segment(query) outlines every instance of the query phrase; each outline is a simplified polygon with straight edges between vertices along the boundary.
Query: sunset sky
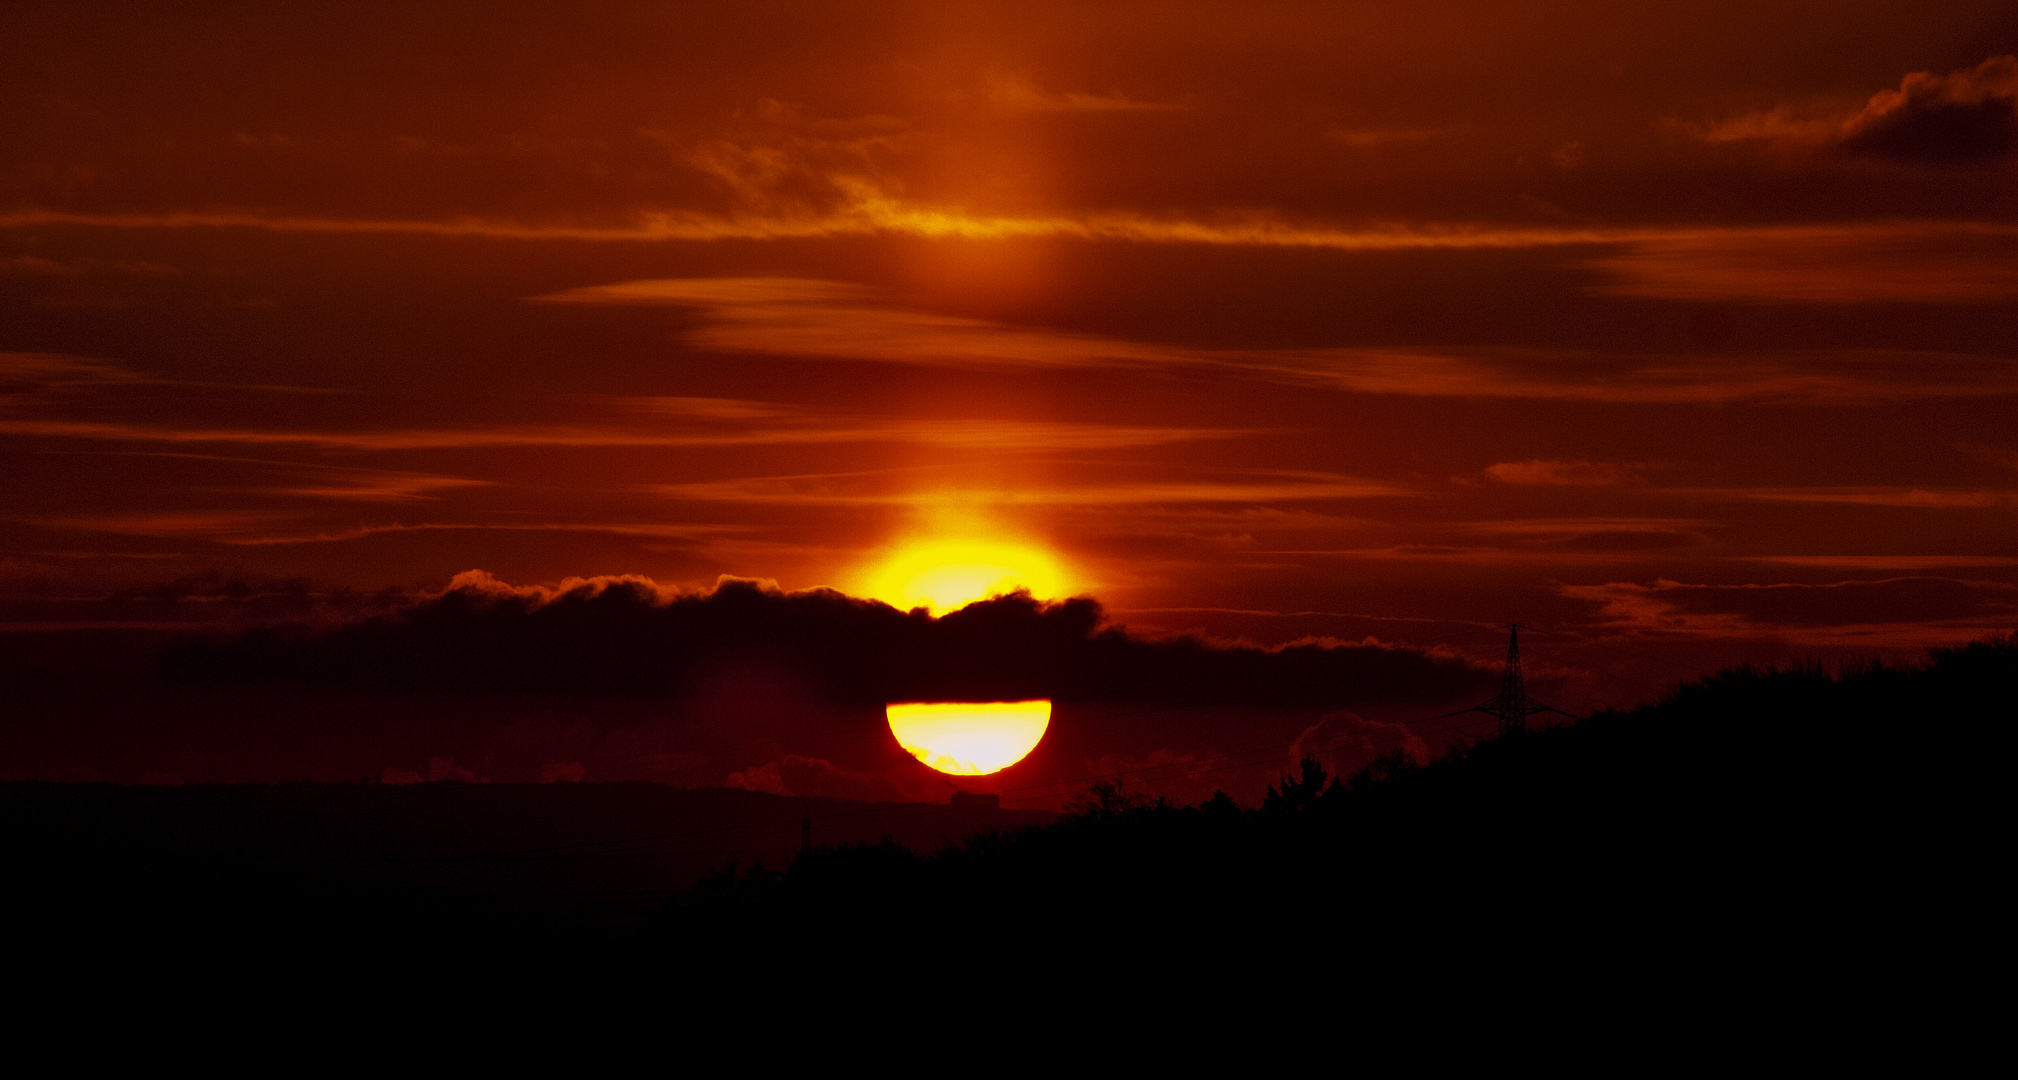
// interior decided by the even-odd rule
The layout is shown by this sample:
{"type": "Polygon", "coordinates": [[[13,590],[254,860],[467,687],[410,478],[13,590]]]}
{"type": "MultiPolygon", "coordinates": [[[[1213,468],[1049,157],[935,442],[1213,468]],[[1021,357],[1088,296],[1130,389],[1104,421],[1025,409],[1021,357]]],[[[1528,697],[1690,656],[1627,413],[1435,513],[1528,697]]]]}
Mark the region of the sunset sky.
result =
{"type": "Polygon", "coordinates": [[[1051,554],[1061,595],[1094,595],[1126,627],[1272,645],[1308,638],[1395,643],[1492,660],[1509,621],[1537,626],[1531,650],[1571,708],[1631,701],[1716,662],[1915,651],[2018,623],[2018,10],[2008,3],[906,4],[85,4],[16,1],[0,18],[0,621],[20,627],[256,621],[263,596],[295,589],[295,616],[337,591],[434,590],[472,569],[518,586],[621,573],[702,590],[723,574],[862,592],[891,551],[919,540],[1012,543],[1051,554]]]}

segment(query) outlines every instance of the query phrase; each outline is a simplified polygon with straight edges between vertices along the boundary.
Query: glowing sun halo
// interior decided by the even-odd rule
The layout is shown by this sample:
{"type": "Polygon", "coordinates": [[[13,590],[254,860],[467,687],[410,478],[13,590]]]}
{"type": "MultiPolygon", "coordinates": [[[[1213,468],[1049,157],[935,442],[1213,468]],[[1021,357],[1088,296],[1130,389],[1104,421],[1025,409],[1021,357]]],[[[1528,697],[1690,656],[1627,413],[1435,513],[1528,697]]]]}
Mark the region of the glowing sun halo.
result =
{"type": "Polygon", "coordinates": [[[1018,762],[1033,750],[1047,730],[1052,706],[1049,699],[1011,702],[975,703],[925,703],[889,704],[886,711],[889,725],[899,744],[924,764],[940,772],[955,775],[981,775],[996,772],[1018,762]]]}
{"type": "Polygon", "coordinates": [[[867,575],[863,592],[903,610],[926,606],[936,616],[985,598],[1024,588],[1040,599],[1056,598],[1066,591],[1065,576],[1056,559],[1041,549],[1027,544],[986,541],[934,541],[905,544],[867,575]]]}

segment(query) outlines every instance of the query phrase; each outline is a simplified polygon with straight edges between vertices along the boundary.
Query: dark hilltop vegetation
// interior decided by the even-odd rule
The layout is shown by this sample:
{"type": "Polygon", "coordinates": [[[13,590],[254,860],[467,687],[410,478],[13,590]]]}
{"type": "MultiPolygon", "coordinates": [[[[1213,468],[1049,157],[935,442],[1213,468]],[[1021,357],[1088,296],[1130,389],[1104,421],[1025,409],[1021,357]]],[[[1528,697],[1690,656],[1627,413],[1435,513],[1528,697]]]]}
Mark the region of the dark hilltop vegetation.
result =
{"type": "MultiPolygon", "coordinates": [[[[1178,806],[1109,782],[1086,788],[1063,815],[912,804],[867,805],[647,784],[198,785],[180,788],[28,783],[3,784],[14,906],[36,942],[80,950],[164,950],[213,958],[239,950],[288,962],[331,954],[373,964],[450,951],[587,963],[794,965],[827,956],[880,965],[987,955],[1012,976],[1024,956],[1065,952],[1114,963],[1219,961],[1319,947],[1357,962],[1457,962],[1483,942],[1529,950],[1521,962],[1548,965],[1573,948],[1617,964],[1704,963],[1742,940],[1809,967],[1863,963],[1873,935],[1937,901],[1959,911],[1989,894],[1995,790],[1980,778],[2000,751],[2018,678],[2018,637],[2005,635],[1933,652],[1925,664],[1723,671],[1640,708],[1488,736],[1425,763],[1392,753],[1345,777],[1309,757],[1250,807],[1223,796],[1178,806]],[[803,813],[819,830],[803,848],[803,813]]],[[[1933,941],[1947,922],[1916,926],[1933,941]]]]}
{"type": "MultiPolygon", "coordinates": [[[[1531,948],[1542,965],[1577,956],[1633,966],[1665,959],[1695,966],[1746,942],[1807,970],[1868,964],[1906,911],[1971,902],[1995,875],[1979,861],[1957,858],[1991,822],[1992,789],[1974,778],[2012,720],[2018,681],[2018,637],[2008,634],[1932,653],[1925,665],[1734,669],[1680,687],[1658,703],[1541,728],[1507,730],[1421,764],[1396,751],[1343,778],[1309,757],[1250,808],[1221,795],[1197,805],[1172,805],[1106,782],[1084,792],[1060,822],[1016,832],[992,832],[930,854],[889,843],[816,847],[781,869],[725,867],[663,911],[658,932],[670,948],[771,941],[770,929],[791,926],[794,941],[960,941],[985,924],[993,950],[1008,942],[1068,944],[1119,963],[1311,946],[1361,959],[1458,955],[1487,946],[1531,948]]],[[[1941,926],[1915,925],[1911,933],[1939,939],[1941,926]]]]}

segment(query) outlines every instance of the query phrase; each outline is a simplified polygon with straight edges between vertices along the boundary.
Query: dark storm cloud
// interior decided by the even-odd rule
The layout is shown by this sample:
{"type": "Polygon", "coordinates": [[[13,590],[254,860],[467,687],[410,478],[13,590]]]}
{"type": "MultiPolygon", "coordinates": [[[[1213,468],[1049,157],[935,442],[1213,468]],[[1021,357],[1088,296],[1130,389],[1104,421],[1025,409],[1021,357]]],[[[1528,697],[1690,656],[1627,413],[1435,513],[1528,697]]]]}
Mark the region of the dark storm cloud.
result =
{"type": "Polygon", "coordinates": [[[1906,76],[1899,90],[1877,94],[1847,126],[1841,146],[1851,153],[1891,160],[1944,163],[1975,162],[2008,158],[2018,152],[2018,57],[2006,56],[1989,59],[1976,67],[1941,76],[1923,72],[1906,76]]]}
{"type": "Polygon", "coordinates": [[[1939,75],[1924,70],[1905,75],[1898,89],[1877,92],[1852,113],[1786,105],[1740,116],[1702,130],[1701,137],[1710,142],[1750,142],[1795,152],[1838,152],[1860,157],[1906,163],[1959,164],[1992,162],[2018,155],[2018,57],[2008,55],[1989,58],[1974,67],[1939,75]]]}
{"type": "Polygon", "coordinates": [[[265,682],[435,690],[677,695],[725,668],[757,665],[799,681],[827,701],[852,705],[913,700],[1009,700],[1042,697],[1076,701],[1182,702],[1191,705],[1298,705],[1440,700],[1480,689],[1489,675],[1455,658],[1376,644],[1295,644],[1275,649],[1213,645],[1194,639],[1146,640],[1102,623],[1101,607],[1089,598],[1044,605],[1023,593],[984,601],[936,619],[828,590],[786,593],[756,582],[730,578],[704,594],[669,594],[642,577],[574,581],[557,590],[516,589],[481,574],[466,574],[450,589],[391,616],[323,632],[257,629],[226,642],[187,640],[165,654],[171,676],[203,682],[265,682]]]}

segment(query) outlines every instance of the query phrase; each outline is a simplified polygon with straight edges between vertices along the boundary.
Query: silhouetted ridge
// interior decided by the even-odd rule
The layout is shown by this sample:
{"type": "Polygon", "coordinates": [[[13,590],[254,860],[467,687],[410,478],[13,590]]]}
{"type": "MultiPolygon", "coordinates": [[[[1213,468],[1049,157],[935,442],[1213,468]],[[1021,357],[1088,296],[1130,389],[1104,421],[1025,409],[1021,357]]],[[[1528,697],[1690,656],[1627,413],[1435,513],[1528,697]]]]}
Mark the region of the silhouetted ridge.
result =
{"type": "Polygon", "coordinates": [[[1989,887],[1984,834],[1999,832],[1981,756],[1952,750],[2000,745],[2018,680],[2018,637],[2006,635],[1931,653],[1927,665],[1731,670],[1682,687],[1654,705],[1539,729],[1507,731],[1423,764],[1396,750],[1340,781],[1315,757],[1270,787],[1262,805],[1244,810],[1222,793],[1194,807],[1146,799],[1113,782],[1098,783],[1073,802],[1069,819],[1040,829],[985,836],[930,855],[884,844],[809,850],[781,874],[722,873],[667,909],[662,930],[674,942],[729,926],[797,925],[810,934],[957,936],[963,923],[1016,927],[1033,942],[1098,948],[1111,941],[1190,941],[1215,928],[1361,928],[1354,955],[1464,955],[1467,949],[1532,949],[1544,969],[1572,949],[1595,948],[1638,965],[1694,962],[1770,948],[1809,974],[1852,961],[1847,934],[1867,948],[1926,898],[1939,898],[1949,919],[1989,887]]]}
{"type": "Polygon", "coordinates": [[[1491,674],[1451,658],[1380,645],[1299,645],[1275,650],[1211,645],[1194,639],[1146,640],[1102,624],[1102,608],[1091,598],[1043,604],[1022,593],[985,600],[936,619],[828,590],[789,593],[727,578],[712,592],[665,598],[643,583],[618,580],[547,597],[472,588],[453,589],[398,613],[327,630],[256,628],[224,641],[190,637],[168,648],[161,661],[169,678],[199,682],[312,684],[431,690],[509,690],[593,694],[658,694],[678,691],[729,662],[758,661],[780,665],[835,702],[873,704],[896,700],[1050,698],[1259,705],[1441,699],[1485,686],[1491,674]]]}

